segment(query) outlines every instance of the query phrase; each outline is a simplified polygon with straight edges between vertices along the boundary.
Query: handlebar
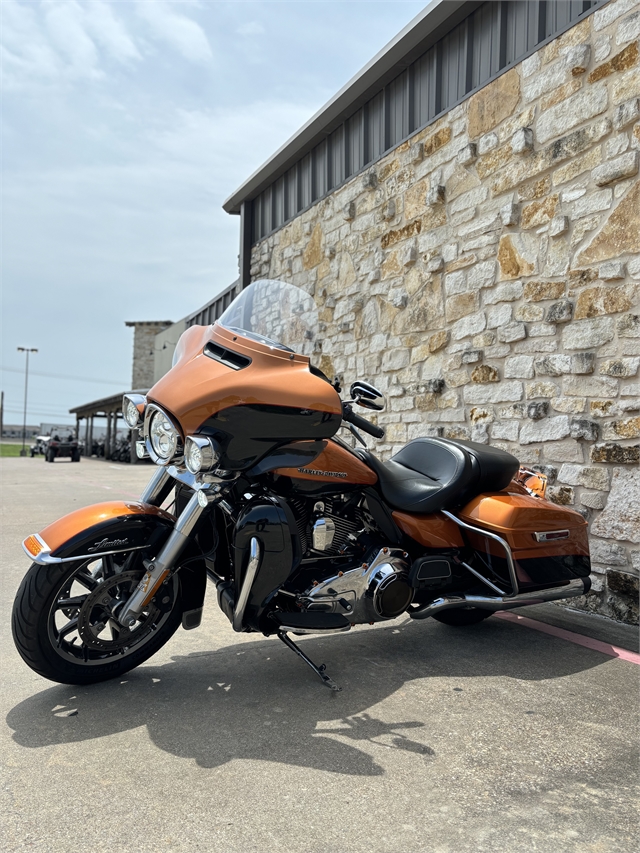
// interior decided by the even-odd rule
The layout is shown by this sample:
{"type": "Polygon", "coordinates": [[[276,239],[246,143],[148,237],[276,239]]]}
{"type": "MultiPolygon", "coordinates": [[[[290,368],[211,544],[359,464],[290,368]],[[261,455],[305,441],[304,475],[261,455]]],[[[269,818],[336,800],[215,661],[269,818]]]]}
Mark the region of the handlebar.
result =
{"type": "Polygon", "coordinates": [[[376,438],[384,438],[386,432],[382,428],[371,423],[352,411],[351,405],[347,403],[343,403],[343,420],[354,425],[358,429],[376,438]]]}

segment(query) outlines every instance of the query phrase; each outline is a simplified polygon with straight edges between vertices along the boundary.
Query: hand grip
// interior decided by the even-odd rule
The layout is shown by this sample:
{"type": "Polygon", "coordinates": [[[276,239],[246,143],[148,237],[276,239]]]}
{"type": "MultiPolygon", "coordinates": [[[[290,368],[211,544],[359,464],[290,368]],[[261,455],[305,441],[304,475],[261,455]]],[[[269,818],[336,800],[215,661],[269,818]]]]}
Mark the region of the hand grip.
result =
{"type": "Polygon", "coordinates": [[[343,404],[343,420],[344,420],[352,424],[358,429],[376,438],[384,438],[386,432],[382,428],[371,423],[362,417],[354,413],[349,404],[343,404]]]}

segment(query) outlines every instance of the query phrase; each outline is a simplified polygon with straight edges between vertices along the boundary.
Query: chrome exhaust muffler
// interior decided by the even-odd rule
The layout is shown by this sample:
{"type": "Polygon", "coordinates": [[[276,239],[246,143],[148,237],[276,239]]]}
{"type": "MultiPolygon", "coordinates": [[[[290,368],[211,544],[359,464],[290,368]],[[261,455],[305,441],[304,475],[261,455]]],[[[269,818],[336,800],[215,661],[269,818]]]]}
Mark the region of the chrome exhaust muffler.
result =
{"type": "Polygon", "coordinates": [[[443,610],[465,607],[472,607],[485,610],[496,611],[508,610],[520,607],[579,596],[586,594],[591,586],[590,577],[571,580],[567,585],[538,591],[521,593],[514,596],[506,596],[495,597],[471,595],[450,596],[442,597],[408,612],[412,619],[425,619],[443,610]]]}

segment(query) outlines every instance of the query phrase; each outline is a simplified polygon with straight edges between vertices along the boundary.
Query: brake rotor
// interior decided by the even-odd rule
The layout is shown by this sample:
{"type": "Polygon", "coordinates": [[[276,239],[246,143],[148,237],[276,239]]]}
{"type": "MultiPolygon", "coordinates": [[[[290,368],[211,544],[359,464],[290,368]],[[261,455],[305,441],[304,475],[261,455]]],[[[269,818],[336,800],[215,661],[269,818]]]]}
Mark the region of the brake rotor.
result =
{"type": "Polygon", "coordinates": [[[155,629],[157,621],[161,615],[160,610],[153,604],[148,605],[134,628],[130,629],[121,625],[114,616],[129,598],[142,576],[141,571],[129,571],[108,578],[86,597],[79,612],[77,630],[83,644],[87,647],[107,652],[123,650],[137,643],[155,629]],[[110,637],[104,632],[110,632],[110,637]]]}

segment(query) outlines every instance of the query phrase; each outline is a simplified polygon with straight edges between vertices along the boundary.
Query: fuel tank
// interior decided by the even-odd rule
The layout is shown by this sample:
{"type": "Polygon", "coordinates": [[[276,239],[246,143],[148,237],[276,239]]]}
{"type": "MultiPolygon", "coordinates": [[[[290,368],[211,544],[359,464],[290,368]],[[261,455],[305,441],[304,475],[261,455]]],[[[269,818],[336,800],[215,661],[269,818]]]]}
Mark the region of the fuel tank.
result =
{"type": "Polygon", "coordinates": [[[278,468],[273,473],[292,478],[297,481],[308,481],[336,486],[343,485],[374,485],[377,481],[377,476],[373,470],[341,444],[330,440],[319,456],[310,464],[294,468],[278,468]]]}

